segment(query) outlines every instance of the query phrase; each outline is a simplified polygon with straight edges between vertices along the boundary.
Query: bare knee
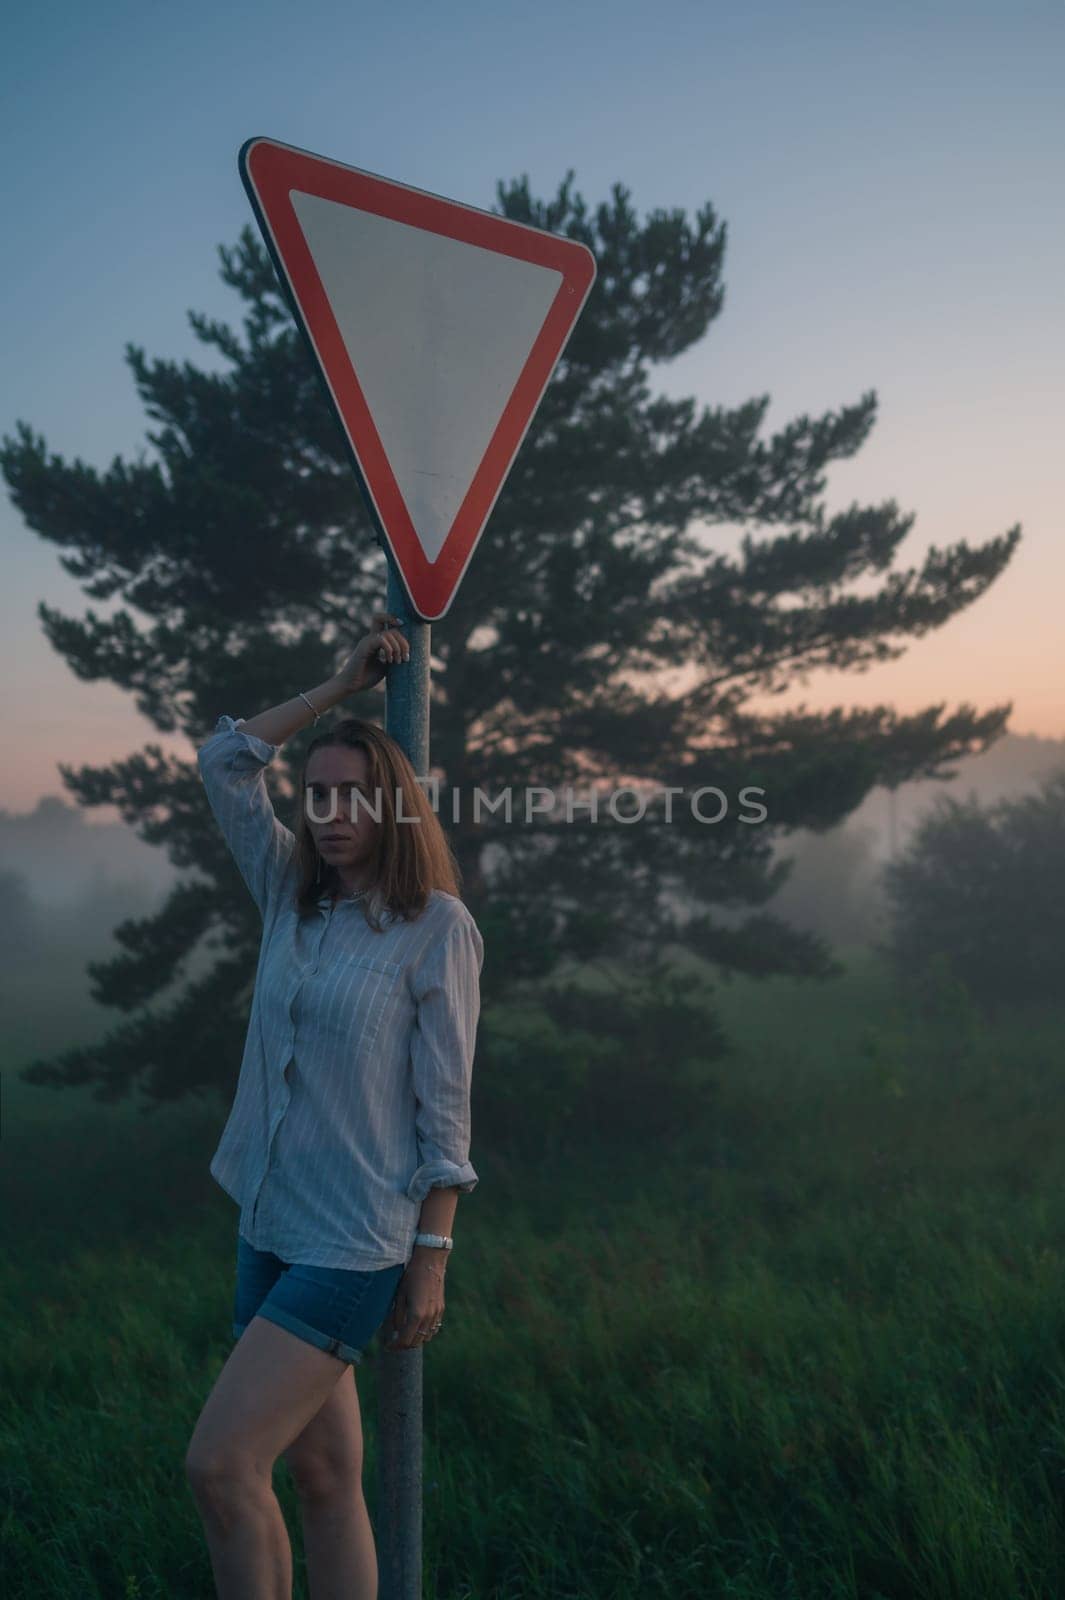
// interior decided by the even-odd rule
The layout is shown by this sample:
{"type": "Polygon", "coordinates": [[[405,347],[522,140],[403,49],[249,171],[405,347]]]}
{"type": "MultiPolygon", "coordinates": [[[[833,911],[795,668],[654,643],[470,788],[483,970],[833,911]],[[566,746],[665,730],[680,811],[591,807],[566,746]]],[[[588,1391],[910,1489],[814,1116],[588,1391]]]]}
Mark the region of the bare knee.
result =
{"type": "Polygon", "coordinates": [[[326,1503],[362,1493],[361,1462],[347,1453],[338,1454],[325,1451],[305,1449],[298,1453],[285,1452],[285,1458],[297,1494],[301,1501],[326,1503]]]}
{"type": "Polygon", "coordinates": [[[222,1513],[239,1514],[241,1509],[259,1500],[269,1486],[258,1467],[247,1455],[235,1451],[204,1447],[194,1443],[187,1451],[184,1464],[186,1477],[197,1501],[201,1506],[222,1513]]]}

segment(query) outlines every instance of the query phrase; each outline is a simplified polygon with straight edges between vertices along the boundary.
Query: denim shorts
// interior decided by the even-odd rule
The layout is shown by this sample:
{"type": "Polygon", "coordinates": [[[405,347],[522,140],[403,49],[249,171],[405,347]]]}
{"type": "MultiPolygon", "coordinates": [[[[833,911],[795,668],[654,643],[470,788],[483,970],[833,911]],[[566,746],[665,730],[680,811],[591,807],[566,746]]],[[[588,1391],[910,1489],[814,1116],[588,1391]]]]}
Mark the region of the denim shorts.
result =
{"type": "Polygon", "coordinates": [[[384,1322],[406,1268],[402,1263],[378,1270],[353,1270],[302,1264],[288,1264],[272,1252],[256,1249],[238,1232],[237,1269],[232,1336],[238,1340],[253,1317],[259,1315],[348,1363],[362,1363],[363,1349],[384,1322]]]}

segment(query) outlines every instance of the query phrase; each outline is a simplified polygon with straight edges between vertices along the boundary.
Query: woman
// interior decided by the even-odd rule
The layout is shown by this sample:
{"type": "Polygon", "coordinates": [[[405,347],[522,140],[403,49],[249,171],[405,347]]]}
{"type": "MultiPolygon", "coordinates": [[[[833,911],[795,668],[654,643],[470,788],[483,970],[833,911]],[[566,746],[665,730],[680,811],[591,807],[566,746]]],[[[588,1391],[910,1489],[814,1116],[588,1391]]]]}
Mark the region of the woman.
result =
{"type": "Polygon", "coordinates": [[[264,922],[246,1042],[234,1101],[209,1170],[240,1207],[233,1348],[197,1422],[184,1463],[206,1532],[220,1600],[291,1593],[291,1549],[271,1480],[273,1464],[283,1454],[300,1497],[311,1596],[377,1596],[377,1556],[362,1490],[362,1432],[354,1369],[365,1345],[384,1322],[387,1349],[413,1349],[439,1332],[444,1310],[443,1281],[458,1193],[472,1191],[479,1179],[469,1160],[469,1088],[479,1007],[483,939],[458,893],[456,865],[441,826],[400,747],[373,723],[347,718],[311,742],[301,776],[295,833],[273,812],[262,772],[282,743],[333,705],[379,680],[388,663],[410,658],[397,617],[375,612],[372,628],[333,678],[247,721],[224,716],[198,753],[199,770],[221,832],[264,922]]]}

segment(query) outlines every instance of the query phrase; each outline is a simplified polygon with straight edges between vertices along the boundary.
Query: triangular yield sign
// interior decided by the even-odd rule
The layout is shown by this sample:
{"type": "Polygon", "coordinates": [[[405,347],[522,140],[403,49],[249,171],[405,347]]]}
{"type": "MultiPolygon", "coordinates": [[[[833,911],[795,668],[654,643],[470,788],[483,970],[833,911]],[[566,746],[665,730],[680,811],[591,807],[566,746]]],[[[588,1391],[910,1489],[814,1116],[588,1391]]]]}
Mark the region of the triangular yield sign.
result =
{"type": "Polygon", "coordinates": [[[418,615],[429,622],[445,615],[596,276],[595,255],[583,244],[264,138],[247,140],[238,157],[241,175],[274,263],[326,385],[370,506],[418,615]]]}

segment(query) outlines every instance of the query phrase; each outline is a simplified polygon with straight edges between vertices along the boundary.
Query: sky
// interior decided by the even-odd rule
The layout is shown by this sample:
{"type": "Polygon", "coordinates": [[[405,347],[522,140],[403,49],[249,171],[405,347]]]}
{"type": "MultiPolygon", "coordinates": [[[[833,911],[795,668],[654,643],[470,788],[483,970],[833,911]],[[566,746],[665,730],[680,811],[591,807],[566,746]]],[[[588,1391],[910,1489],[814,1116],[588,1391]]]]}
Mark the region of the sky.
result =
{"type": "MultiPolygon", "coordinates": [[[[0,333],[0,434],[26,420],[56,454],[100,467],[150,452],[146,419],[122,353],[127,340],[153,356],[217,366],[188,325],[189,308],[239,324],[240,302],[219,280],[217,246],[233,243],[252,214],[236,168],[240,144],[261,134],[486,210],[496,205],[496,185],[528,175],[534,196],[552,199],[568,171],[592,210],[621,182],[637,214],[712,204],[728,226],[725,309],[694,348],[651,370],[652,390],[717,406],[770,394],[769,429],[878,393],[879,421],[858,456],[830,470],[827,509],[891,499],[918,515],[895,567],[917,567],[930,545],[981,544],[1020,521],[1024,536],[1008,568],[980,600],[892,662],[859,674],[817,673],[771,705],[944,707],[1013,705],[1011,732],[1065,737],[1065,545],[1061,530],[1065,355],[1065,220],[1060,82],[1065,71],[1065,10],[1057,3],[848,4],[544,1],[536,6],[394,4],[101,4],[24,9],[8,26],[0,78],[7,238],[0,333]]],[[[60,565],[61,551],[27,528],[0,483],[5,749],[0,808],[30,810],[43,794],[69,796],[55,763],[103,765],[154,742],[188,757],[188,741],[161,736],[115,685],[81,682],[47,642],[35,610],[41,600],[71,616],[108,615],[120,602],[91,601],[60,565]]],[[[264,708],[218,706],[236,716],[264,708]]]]}

